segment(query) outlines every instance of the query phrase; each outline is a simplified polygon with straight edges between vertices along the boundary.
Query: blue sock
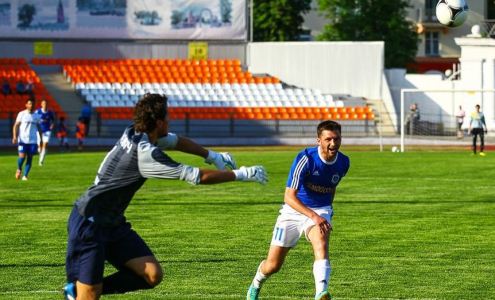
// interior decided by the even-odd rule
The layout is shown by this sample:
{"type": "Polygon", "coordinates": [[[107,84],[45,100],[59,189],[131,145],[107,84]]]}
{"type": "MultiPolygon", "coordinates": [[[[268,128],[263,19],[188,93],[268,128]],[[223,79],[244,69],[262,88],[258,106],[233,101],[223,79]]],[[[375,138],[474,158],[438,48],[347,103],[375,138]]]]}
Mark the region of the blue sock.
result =
{"type": "Polygon", "coordinates": [[[33,156],[28,154],[27,159],[24,172],[24,176],[26,176],[27,177],[31,168],[32,160],[33,156]]]}
{"type": "Polygon", "coordinates": [[[22,170],[22,166],[24,162],[25,158],[26,157],[19,157],[17,163],[19,171],[20,170],[22,170]]]}

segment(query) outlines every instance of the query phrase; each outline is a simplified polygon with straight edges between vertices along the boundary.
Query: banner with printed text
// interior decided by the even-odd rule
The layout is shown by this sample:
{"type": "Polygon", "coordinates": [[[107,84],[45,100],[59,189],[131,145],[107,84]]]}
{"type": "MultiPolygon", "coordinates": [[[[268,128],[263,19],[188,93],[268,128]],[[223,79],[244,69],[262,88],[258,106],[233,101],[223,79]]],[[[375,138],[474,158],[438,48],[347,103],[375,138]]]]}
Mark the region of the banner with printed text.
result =
{"type": "Polygon", "coordinates": [[[0,0],[0,38],[44,38],[81,39],[163,39],[186,40],[247,40],[247,29],[246,0],[75,0],[0,0]]]}

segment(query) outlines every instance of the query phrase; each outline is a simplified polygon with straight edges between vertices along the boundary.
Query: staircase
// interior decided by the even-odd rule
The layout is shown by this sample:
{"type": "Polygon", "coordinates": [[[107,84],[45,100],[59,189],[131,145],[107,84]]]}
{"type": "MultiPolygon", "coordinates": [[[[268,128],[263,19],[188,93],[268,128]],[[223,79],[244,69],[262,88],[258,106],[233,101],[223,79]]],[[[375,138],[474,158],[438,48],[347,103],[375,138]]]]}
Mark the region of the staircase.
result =
{"type": "Polygon", "coordinates": [[[380,131],[382,136],[396,136],[397,134],[394,128],[390,115],[385,106],[382,100],[374,100],[368,99],[367,102],[373,109],[375,113],[375,118],[377,122],[376,127],[379,133],[380,131]]]}
{"type": "MultiPolygon", "coordinates": [[[[46,88],[59,104],[63,110],[67,113],[68,119],[66,123],[69,129],[70,135],[74,135],[75,125],[80,115],[80,112],[84,104],[84,100],[76,94],[74,89],[68,81],[64,77],[60,71],[42,71],[36,70],[42,82],[46,88]]],[[[95,113],[93,113],[91,118],[89,136],[95,136],[97,131],[96,126],[96,120],[95,113]]]]}

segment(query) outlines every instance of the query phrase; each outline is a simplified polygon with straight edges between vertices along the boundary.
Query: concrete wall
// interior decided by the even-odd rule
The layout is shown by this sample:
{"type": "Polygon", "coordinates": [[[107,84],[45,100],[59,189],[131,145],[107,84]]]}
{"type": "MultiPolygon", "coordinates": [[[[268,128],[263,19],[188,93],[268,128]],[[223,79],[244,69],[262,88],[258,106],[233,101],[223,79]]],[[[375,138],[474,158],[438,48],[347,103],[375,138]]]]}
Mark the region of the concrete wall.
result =
{"type": "MultiPolygon", "coordinates": [[[[53,41],[53,57],[56,58],[158,58],[187,58],[188,52],[188,42],[171,42],[143,41],[139,42],[113,41],[53,41]]],[[[244,42],[209,42],[208,53],[210,59],[229,58],[233,58],[240,59],[243,64],[245,64],[246,46],[244,42]]],[[[0,57],[22,57],[29,60],[34,57],[33,44],[34,41],[8,40],[0,40],[0,57]]]]}
{"type": "Polygon", "coordinates": [[[248,44],[248,68],[253,73],[269,73],[292,85],[320,90],[324,93],[341,93],[373,99],[381,99],[382,78],[384,62],[384,42],[276,42],[254,43],[248,44]]]}

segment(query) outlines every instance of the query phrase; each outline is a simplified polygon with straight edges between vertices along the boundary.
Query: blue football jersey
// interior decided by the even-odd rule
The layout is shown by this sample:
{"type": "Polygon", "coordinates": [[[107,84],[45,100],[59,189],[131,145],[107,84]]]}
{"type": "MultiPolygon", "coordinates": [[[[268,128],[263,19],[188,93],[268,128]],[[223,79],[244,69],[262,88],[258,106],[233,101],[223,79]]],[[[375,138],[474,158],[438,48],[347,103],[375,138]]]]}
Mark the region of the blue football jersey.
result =
{"type": "Polygon", "coordinates": [[[54,113],[50,110],[48,110],[45,112],[43,112],[41,108],[37,110],[35,112],[41,116],[41,120],[40,125],[41,125],[41,129],[43,133],[51,130],[50,128],[53,123],[54,123],[55,119],[54,113]]]}
{"type": "Polygon", "coordinates": [[[338,151],[336,158],[333,162],[329,163],[321,159],[318,153],[318,147],[307,148],[299,153],[295,159],[291,167],[286,186],[297,190],[297,196],[307,207],[320,207],[332,205],[336,187],[346,174],[350,166],[350,162],[349,157],[338,151]]]}

